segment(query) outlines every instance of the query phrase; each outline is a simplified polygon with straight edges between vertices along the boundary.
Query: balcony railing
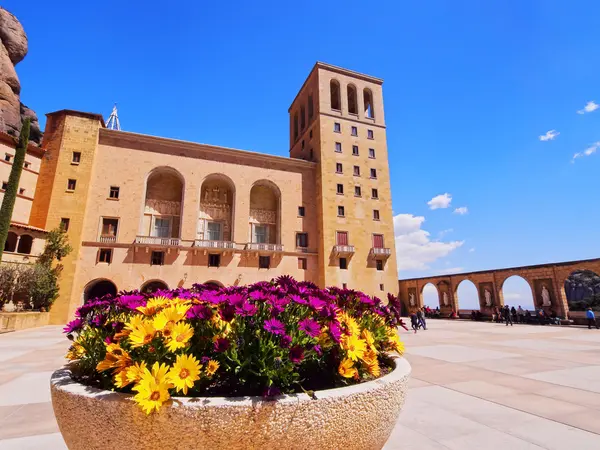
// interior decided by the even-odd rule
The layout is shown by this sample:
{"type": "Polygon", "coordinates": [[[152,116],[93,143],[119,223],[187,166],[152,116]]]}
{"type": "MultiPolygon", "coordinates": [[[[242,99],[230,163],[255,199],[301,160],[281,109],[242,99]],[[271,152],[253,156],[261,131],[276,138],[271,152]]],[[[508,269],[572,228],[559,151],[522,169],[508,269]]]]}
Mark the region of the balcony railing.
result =
{"type": "Polygon", "coordinates": [[[235,243],[231,241],[209,240],[194,240],[194,247],[206,249],[235,249],[235,243]]]}
{"type": "Polygon", "coordinates": [[[333,249],[335,254],[354,254],[355,250],[354,246],[352,245],[335,245],[333,249]]]}
{"type": "Polygon", "coordinates": [[[278,244],[262,243],[246,243],[246,250],[254,251],[277,252],[283,252],[283,245],[278,244]]]}
{"type": "Polygon", "coordinates": [[[116,236],[99,236],[98,241],[98,242],[103,243],[115,243],[116,241],[116,236]]]}
{"type": "Polygon", "coordinates": [[[180,238],[172,238],[145,236],[137,236],[135,240],[136,244],[144,245],[157,246],[180,246],[180,238]]]}
{"type": "Polygon", "coordinates": [[[372,248],[371,249],[371,255],[376,258],[388,258],[391,254],[391,249],[389,248],[380,248],[374,247],[372,248]]]}

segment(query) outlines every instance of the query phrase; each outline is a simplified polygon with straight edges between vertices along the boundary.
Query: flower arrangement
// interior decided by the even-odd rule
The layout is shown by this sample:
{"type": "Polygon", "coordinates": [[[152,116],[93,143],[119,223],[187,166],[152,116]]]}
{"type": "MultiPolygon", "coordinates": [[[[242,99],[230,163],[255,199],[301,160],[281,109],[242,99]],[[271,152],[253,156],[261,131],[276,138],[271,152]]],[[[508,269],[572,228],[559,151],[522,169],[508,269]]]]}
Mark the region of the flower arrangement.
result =
{"type": "Polygon", "coordinates": [[[297,282],[289,276],[282,276],[270,282],[260,282],[248,286],[219,288],[212,285],[195,284],[192,289],[159,290],[150,296],[135,292],[123,292],[116,296],[107,296],[85,304],[77,310],[76,318],[64,328],[72,342],[67,359],[76,361],[73,373],[78,381],[106,389],[134,393],[133,400],[148,414],[159,409],[172,396],[228,396],[261,395],[270,397],[285,393],[305,392],[311,395],[314,390],[332,388],[377,378],[392,368],[389,352],[403,353],[396,326],[405,326],[400,319],[400,302],[389,293],[387,306],[379,299],[354,290],[333,288],[321,289],[309,282],[297,282]]]}

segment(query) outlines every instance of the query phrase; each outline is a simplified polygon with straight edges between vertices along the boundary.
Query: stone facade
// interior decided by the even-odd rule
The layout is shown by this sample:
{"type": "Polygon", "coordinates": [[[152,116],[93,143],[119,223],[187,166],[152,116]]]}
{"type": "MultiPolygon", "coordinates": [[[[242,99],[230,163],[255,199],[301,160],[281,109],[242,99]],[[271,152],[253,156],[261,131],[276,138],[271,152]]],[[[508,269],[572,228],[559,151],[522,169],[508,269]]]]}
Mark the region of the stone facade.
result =
{"type": "Polygon", "coordinates": [[[63,262],[59,297],[51,311],[50,323],[65,323],[87,298],[119,290],[188,286],[193,283],[246,284],[286,274],[321,285],[345,286],[383,297],[388,292],[396,293],[397,277],[381,80],[317,62],[290,109],[290,117],[301,111],[306,115],[296,137],[292,120],[289,158],[199,144],[106,129],[100,115],[67,110],[49,113],[43,143],[46,155],[41,164],[28,224],[48,230],[68,221],[68,235],[74,250],[63,262]],[[338,110],[331,108],[330,83],[333,78],[343,89],[338,110]],[[345,231],[348,245],[337,245],[336,232],[345,231]],[[348,107],[346,86],[354,86],[353,105],[348,107]],[[336,162],[344,163],[344,174],[336,174],[336,162]],[[347,190],[340,196],[335,189],[342,182],[347,190]],[[335,141],[342,143],[343,153],[335,153],[335,141]],[[362,195],[355,195],[354,186],[361,186],[362,195]],[[338,206],[345,207],[345,215],[338,215],[338,206]],[[352,145],[359,147],[358,155],[352,153],[352,145]],[[353,174],[353,165],[359,166],[360,173],[353,174]],[[347,263],[341,268],[340,257],[347,263]]]}
{"type": "MultiPolygon", "coordinates": [[[[459,284],[465,280],[469,280],[475,284],[479,295],[480,309],[485,315],[491,315],[493,308],[504,306],[503,288],[504,282],[510,277],[516,275],[522,277],[530,286],[535,307],[542,308],[549,313],[553,310],[561,317],[568,315],[572,318],[583,317],[584,313],[569,312],[566,293],[564,288],[566,279],[574,272],[581,270],[589,270],[596,273],[600,273],[600,259],[593,259],[517,267],[439,276],[399,280],[399,297],[408,311],[412,311],[423,306],[423,288],[430,283],[437,287],[439,306],[444,316],[460,309],[460,304],[457,293],[459,284]],[[416,304],[411,304],[411,293],[416,293],[416,304]],[[447,292],[448,304],[444,305],[443,292],[447,292]]],[[[433,308],[438,305],[427,305],[433,308]]]]}

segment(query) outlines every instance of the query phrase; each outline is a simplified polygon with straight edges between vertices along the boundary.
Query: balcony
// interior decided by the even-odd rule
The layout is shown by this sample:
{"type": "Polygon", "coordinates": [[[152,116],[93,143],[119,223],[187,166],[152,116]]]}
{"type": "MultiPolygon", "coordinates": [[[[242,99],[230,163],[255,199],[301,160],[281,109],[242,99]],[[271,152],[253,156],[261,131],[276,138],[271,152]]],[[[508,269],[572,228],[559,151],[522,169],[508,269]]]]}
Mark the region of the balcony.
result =
{"type": "Polygon", "coordinates": [[[235,249],[235,243],[231,241],[211,240],[195,240],[193,245],[194,249],[199,249],[204,250],[205,255],[209,250],[212,252],[221,252],[226,253],[227,251],[231,251],[235,249]]]}
{"type": "Polygon", "coordinates": [[[353,245],[334,245],[333,250],[334,254],[339,255],[351,255],[355,253],[355,249],[353,245]]]}
{"type": "Polygon", "coordinates": [[[283,245],[278,244],[264,243],[247,243],[245,249],[248,251],[262,253],[269,253],[284,252],[283,245]]]}
{"type": "Polygon", "coordinates": [[[107,244],[111,244],[116,243],[116,236],[110,235],[102,235],[98,237],[98,242],[107,244]]]}
{"type": "Polygon", "coordinates": [[[375,259],[386,259],[390,257],[391,255],[391,249],[389,248],[379,248],[373,247],[370,252],[370,256],[375,259]]]}
{"type": "Polygon", "coordinates": [[[143,236],[137,236],[134,242],[135,246],[146,247],[146,252],[150,248],[166,248],[168,252],[169,250],[174,247],[179,249],[181,242],[180,238],[163,237],[143,236]]]}

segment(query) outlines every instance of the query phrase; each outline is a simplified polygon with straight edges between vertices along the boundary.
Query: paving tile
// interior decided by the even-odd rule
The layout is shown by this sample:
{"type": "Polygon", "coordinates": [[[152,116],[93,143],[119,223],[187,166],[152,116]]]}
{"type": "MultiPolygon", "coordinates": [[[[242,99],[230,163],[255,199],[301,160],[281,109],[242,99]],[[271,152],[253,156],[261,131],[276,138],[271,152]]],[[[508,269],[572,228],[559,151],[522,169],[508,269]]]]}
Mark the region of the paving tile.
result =
{"type": "Polygon", "coordinates": [[[454,363],[461,363],[482,360],[504,358],[511,358],[519,356],[513,353],[503,352],[459,345],[434,345],[436,346],[416,347],[408,348],[406,353],[419,355],[454,363]]]}
{"type": "Polygon", "coordinates": [[[53,434],[38,435],[4,440],[0,440],[0,450],[42,450],[40,449],[49,450],[68,450],[60,433],[51,433],[53,434]]]}
{"type": "Polygon", "coordinates": [[[517,424],[511,429],[510,434],[549,450],[563,450],[567,449],[586,450],[598,450],[600,447],[600,435],[594,434],[577,428],[546,420],[540,419],[523,425],[517,424]]]}
{"type": "Polygon", "coordinates": [[[441,444],[450,449],[461,450],[493,450],[510,448],[512,450],[538,450],[543,448],[527,441],[511,435],[488,428],[478,431],[478,432],[440,441],[441,444]]]}
{"type": "Polygon", "coordinates": [[[20,407],[13,413],[0,422],[0,440],[42,434],[59,432],[51,402],[46,403],[37,403],[27,404],[20,407]]]}
{"type": "Polygon", "coordinates": [[[50,371],[46,372],[41,372],[27,373],[0,386],[0,406],[16,405],[34,403],[42,403],[51,401],[50,386],[50,378],[53,372],[50,371]]]}
{"type": "Polygon", "coordinates": [[[392,433],[390,438],[384,447],[384,450],[446,450],[448,448],[426,436],[404,426],[400,424],[397,424],[392,433]]]}
{"type": "Polygon", "coordinates": [[[559,385],[600,393],[600,366],[589,366],[536,373],[526,375],[527,378],[543,381],[559,385]]]}

